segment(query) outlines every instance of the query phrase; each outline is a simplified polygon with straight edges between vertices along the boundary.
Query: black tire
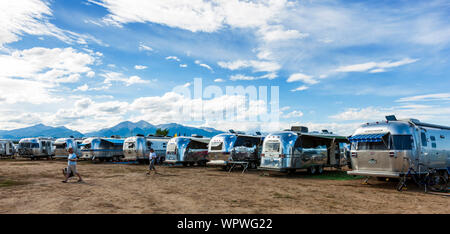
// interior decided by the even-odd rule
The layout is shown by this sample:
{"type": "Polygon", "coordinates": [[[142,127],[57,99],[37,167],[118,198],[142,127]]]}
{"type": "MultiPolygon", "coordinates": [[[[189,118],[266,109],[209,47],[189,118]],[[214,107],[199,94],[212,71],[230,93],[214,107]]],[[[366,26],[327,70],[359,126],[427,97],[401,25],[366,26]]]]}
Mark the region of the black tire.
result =
{"type": "Polygon", "coordinates": [[[375,178],[379,181],[386,181],[386,177],[377,177],[375,178]]]}
{"type": "MultiPolygon", "coordinates": [[[[448,184],[448,175],[446,171],[439,171],[430,178],[429,177],[429,181],[430,187],[429,185],[429,190],[437,192],[443,192],[447,190],[448,184]]],[[[426,188],[428,187],[427,185],[426,188]]]]}
{"type": "Polygon", "coordinates": [[[315,175],[317,171],[315,166],[312,166],[307,169],[309,174],[314,175],[315,175]]]}
{"type": "Polygon", "coordinates": [[[317,166],[317,174],[323,174],[323,166],[317,166]]]}
{"type": "Polygon", "coordinates": [[[288,169],[288,172],[287,170],[288,175],[292,175],[295,174],[296,170],[297,169],[288,169]]]}
{"type": "Polygon", "coordinates": [[[184,162],[181,164],[185,167],[188,167],[189,165],[189,163],[185,162],[184,162]]]}

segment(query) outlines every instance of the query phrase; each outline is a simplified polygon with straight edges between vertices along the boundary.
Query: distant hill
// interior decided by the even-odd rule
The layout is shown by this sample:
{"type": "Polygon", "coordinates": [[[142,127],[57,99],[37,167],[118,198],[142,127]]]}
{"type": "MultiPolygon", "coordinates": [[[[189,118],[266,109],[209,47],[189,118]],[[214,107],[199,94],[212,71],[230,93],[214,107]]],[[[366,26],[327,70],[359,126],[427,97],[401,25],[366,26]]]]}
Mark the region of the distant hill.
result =
{"type": "Polygon", "coordinates": [[[41,124],[32,126],[18,129],[10,130],[0,130],[0,138],[7,139],[18,139],[32,137],[48,137],[61,138],[68,137],[72,136],[77,138],[85,136],[83,134],[77,131],[71,130],[63,126],[59,127],[54,127],[48,126],[41,124]]]}
{"type": "Polygon", "coordinates": [[[89,137],[92,136],[109,137],[113,135],[118,135],[124,137],[135,136],[133,135],[140,134],[147,135],[151,133],[155,133],[157,127],[145,121],[141,121],[134,123],[129,121],[125,121],[118,124],[110,128],[100,129],[102,130],[86,133],[85,135],[89,137]]]}
{"type": "Polygon", "coordinates": [[[179,124],[173,123],[167,124],[153,125],[145,121],[141,121],[134,123],[129,121],[125,121],[120,123],[117,125],[110,128],[107,128],[97,131],[84,134],[87,136],[94,136],[109,137],[113,135],[117,135],[125,137],[133,136],[137,134],[141,134],[146,135],[155,133],[157,128],[165,129],[169,129],[169,135],[172,136],[176,133],[180,135],[192,136],[190,135],[195,134],[201,135],[207,137],[212,137],[223,132],[212,128],[200,128],[190,127],[179,124]]]}
{"type": "Polygon", "coordinates": [[[163,124],[157,125],[158,128],[167,129],[165,128],[169,129],[169,135],[173,136],[175,133],[179,136],[183,135],[188,136],[192,136],[190,135],[195,134],[207,137],[211,137],[224,132],[211,128],[200,128],[190,127],[174,123],[169,123],[171,124],[163,124]]]}
{"type": "Polygon", "coordinates": [[[77,131],[71,130],[65,127],[53,127],[40,124],[24,128],[12,130],[0,130],[0,139],[18,139],[30,137],[46,137],[63,138],[72,136],[77,138],[94,136],[105,137],[109,137],[113,135],[117,135],[124,137],[134,136],[138,134],[148,135],[149,134],[155,134],[157,128],[165,129],[169,129],[169,135],[172,136],[176,133],[180,136],[190,136],[193,134],[199,134],[208,138],[224,132],[211,128],[200,128],[190,127],[174,123],[167,124],[153,125],[145,121],[139,121],[135,123],[128,121],[124,121],[110,128],[101,129],[101,130],[83,134],[77,131]]]}

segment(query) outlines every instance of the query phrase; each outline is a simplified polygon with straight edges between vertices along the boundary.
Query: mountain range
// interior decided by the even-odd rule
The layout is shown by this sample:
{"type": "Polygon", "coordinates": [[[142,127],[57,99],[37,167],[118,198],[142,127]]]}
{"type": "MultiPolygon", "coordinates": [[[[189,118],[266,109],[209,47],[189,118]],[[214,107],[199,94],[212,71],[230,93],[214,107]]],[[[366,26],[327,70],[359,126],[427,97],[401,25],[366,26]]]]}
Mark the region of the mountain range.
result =
{"type": "Polygon", "coordinates": [[[211,137],[224,132],[211,128],[207,128],[201,127],[199,128],[186,126],[175,123],[153,125],[145,121],[139,121],[134,123],[129,121],[124,121],[110,128],[102,129],[98,131],[90,132],[84,134],[78,131],[71,130],[63,126],[59,127],[53,127],[40,124],[23,128],[11,130],[0,130],[0,138],[5,139],[18,139],[30,137],[48,137],[61,138],[73,136],[77,138],[94,136],[105,137],[109,137],[113,135],[117,135],[123,137],[133,136],[139,134],[147,135],[150,134],[154,134],[158,128],[169,130],[169,136],[176,134],[179,136],[190,136],[195,134],[207,137],[211,137]]]}

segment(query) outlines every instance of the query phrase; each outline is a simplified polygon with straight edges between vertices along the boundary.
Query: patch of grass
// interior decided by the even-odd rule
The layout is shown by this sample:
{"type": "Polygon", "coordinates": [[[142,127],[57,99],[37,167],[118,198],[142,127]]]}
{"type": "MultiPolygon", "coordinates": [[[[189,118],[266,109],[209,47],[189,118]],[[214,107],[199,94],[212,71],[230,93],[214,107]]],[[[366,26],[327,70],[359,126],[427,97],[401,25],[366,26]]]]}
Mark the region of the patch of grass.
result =
{"type": "Polygon", "coordinates": [[[324,173],[319,175],[306,175],[302,177],[307,178],[316,179],[333,180],[337,180],[341,181],[348,180],[354,180],[366,178],[362,176],[357,176],[349,175],[344,171],[324,171],[324,173]]]}
{"type": "Polygon", "coordinates": [[[28,184],[27,182],[21,181],[17,181],[6,179],[2,179],[4,180],[0,180],[0,188],[5,187],[15,186],[28,184]]]}

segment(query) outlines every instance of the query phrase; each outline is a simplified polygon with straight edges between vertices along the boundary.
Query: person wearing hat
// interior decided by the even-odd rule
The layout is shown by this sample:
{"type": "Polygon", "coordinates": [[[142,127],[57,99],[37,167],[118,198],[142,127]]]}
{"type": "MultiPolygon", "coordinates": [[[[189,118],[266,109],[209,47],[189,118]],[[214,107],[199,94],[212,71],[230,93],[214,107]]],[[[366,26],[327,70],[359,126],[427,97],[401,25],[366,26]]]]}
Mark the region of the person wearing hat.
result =
{"type": "Polygon", "coordinates": [[[68,179],[72,173],[78,176],[79,179],[78,182],[83,182],[83,181],[80,174],[77,171],[76,164],[77,166],[77,157],[73,150],[73,148],[69,148],[68,151],[69,155],[68,156],[68,162],[67,171],[65,175],[65,180],[61,181],[64,183],[67,183],[68,179]]]}

